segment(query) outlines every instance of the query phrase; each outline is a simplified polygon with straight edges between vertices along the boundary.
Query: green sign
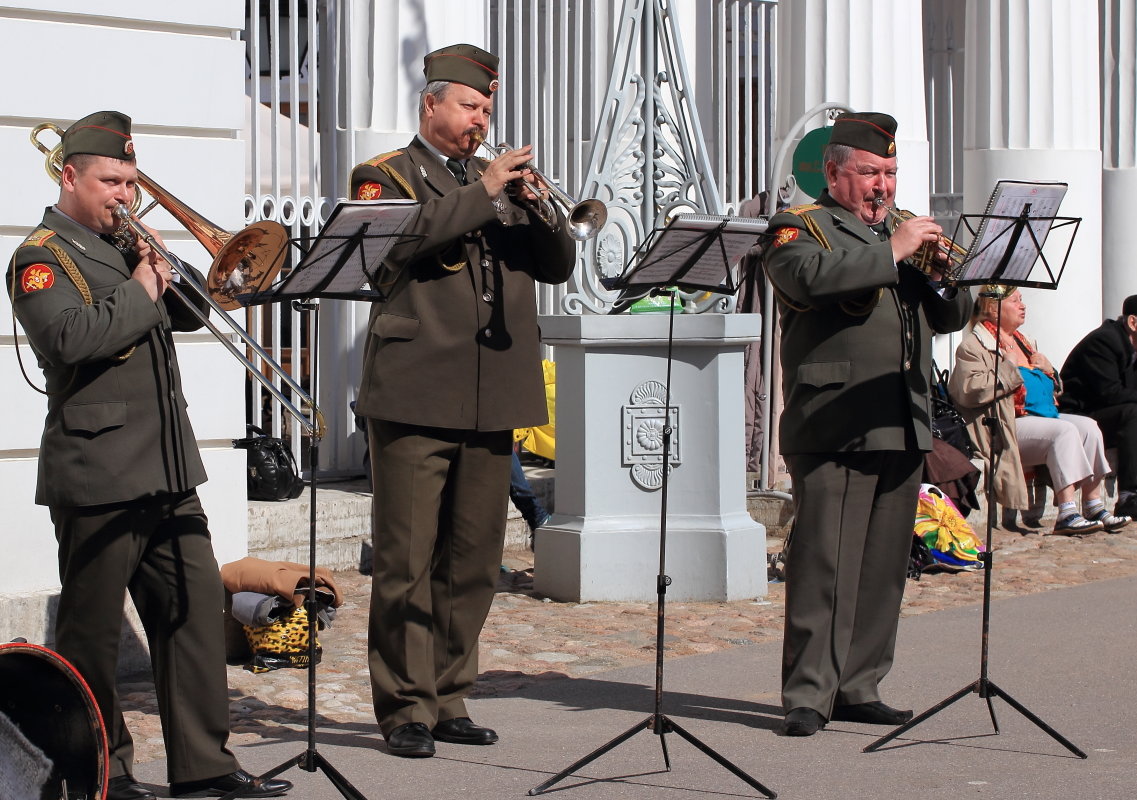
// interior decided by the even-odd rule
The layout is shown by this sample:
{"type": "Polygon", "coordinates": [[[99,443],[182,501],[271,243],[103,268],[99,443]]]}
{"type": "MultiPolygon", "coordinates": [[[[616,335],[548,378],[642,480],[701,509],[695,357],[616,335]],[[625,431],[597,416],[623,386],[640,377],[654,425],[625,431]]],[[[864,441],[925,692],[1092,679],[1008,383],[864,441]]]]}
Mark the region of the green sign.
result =
{"type": "Polygon", "coordinates": [[[811,131],[801,138],[794,151],[792,161],[792,173],[796,179],[798,188],[812,198],[816,199],[826,187],[822,158],[823,152],[829,141],[831,132],[831,126],[825,126],[811,131]]]}

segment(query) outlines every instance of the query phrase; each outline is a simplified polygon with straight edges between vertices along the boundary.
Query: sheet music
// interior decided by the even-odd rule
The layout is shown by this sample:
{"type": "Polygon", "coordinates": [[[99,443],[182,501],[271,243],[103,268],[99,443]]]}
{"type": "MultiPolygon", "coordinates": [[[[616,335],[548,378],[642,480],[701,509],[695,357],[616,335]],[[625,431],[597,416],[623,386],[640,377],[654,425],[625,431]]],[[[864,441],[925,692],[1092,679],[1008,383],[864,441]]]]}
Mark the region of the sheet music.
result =
{"type": "Polygon", "coordinates": [[[998,181],[989,201],[987,210],[969,250],[966,265],[958,280],[966,282],[975,282],[1004,279],[1010,281],[1026,281],[1039,256],[1067,189],[1067,183],[1047,182],[998,181]],[[996,277],[996,271],[1011,244],[1012,229],[1023,210],[1027,209],[1027,225],[1034,235],[1024,229],[1012,252],[1005,269],[996,277]]]}
{"type": "Polygon", "coordinates": [[[672,282],[682,285],[711,291],[724,284],[730,271],[740,258],[756,244],[760,235],[766,231],[769,221],[764,218],[737,217],[697,214],[680,214],[673,219],[641,262],[628,274],[624,286],[641,285],[662,286],[672,282]],[[693,264],[689,264],[691,258],[705,241],[708,233],[721,230],[716,240],[693,264]]]}
{"type": "Polygon", "coordinates": [[[279,285],[278,292],[301,296],[312,294],[343,295],[354,293],[367,286],[369,277],[376,274],[381,260],[420,207],[416,200],[349,200],[339,203],[323,227],[318,238],[306,256],[279,285]],[[359,252],[350,254],[348,261],[325,283],[329,271],[336,263],[342,252],[362,230],[366,238],[359,243],[359,252]]]}

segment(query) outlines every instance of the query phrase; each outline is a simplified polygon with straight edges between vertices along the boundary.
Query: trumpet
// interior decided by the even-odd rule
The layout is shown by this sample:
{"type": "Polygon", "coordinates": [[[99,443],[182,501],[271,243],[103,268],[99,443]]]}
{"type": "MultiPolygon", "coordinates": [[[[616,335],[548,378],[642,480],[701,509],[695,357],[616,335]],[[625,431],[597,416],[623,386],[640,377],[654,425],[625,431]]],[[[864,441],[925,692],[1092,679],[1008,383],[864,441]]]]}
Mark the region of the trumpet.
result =
{"type": "MultiPolygon", "coordinates": [[[[583,241],[593,238],[606,223],[608,213],[605,205],[597,199],[586,199],[578,202],[558,187],[530,162],[522,167],[531,171],[548,189],[551,202],[558,207],[568,222],[568,232],[570,237],[578,241],[583,241]]],[[[501,143],[496,147],[489,145],[479,130],[471,134],[473,140],[487,151],[490,160],[514,149],[509,143],[501,143]]],[[[540,204],[518,198],[518,200],[531,208],[544,220],[548,223],[552,222],[546,210],[540,204]]]]}
{"type": "MultiPolygon", "coordinates": [[[[917,269],[930,276],[934,270],[941,272],[945,280],[957,277],[964,264],[968,251],[947,237],[940,235],[935,242],[927,242],[920,246],[909,260],[917,269]],[[946,264],[937,258],[941,253],[946,259],[946,264]]],[[[883,197],[878,196],[873,202],[878,206],[883,207],[890,217],[895,220],[898,224],[918,216],[913,212],[906,210],[898,210],[885,205],[883,197]]]]}
{"type": "MultiPolygon", "coordinates": [[[[326,430],[325,418],[311,397],[226,311],[242,307],[237,297],[241,290],[270,285],[283,264],[289,238],[286,229],[278,223],[269,221],[255,223],[234,234],[221,229],[181,202],[139,170],[136,181],[154,201],[139,214],[140,194],[136,192],[132,208],[120,204],[114,211],[122,226],[114,235],[117,240],[133,245],[133,238],[142,239],[181,276],[180,282],[169,282],[168,287],[209,331],[281,405],[292,416],[316,439],[322,438],[326,430]],[[156,205],[161,205],[200,242],[214,258],[206,274],[207,290],[179,259],[160,244],[138,219],[156,205]],[[186,291],[194,292],[229,326],[238,339],[259,358],[264,368],[278,378],[309,411],[310,415],[290,401],[276,384],[256,366],[189,296],[186,291]]],[[[45,169],[56,183],[60,182],[62,170],[62,129],[52,123],[42,123],[32,130],[30,140],[46,157],[45,169]],[[37,138],[43,130],[53,130],[60,138],[60,143],[50,148],[37,138]]]]}

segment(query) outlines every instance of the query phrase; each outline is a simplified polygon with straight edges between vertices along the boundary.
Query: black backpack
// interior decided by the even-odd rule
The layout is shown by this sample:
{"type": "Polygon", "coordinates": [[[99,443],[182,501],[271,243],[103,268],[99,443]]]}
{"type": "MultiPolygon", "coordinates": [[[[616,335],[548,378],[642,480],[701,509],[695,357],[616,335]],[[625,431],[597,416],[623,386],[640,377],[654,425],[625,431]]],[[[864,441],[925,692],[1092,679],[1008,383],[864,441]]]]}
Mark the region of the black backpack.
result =
{"type": "Polygon", "coordinates": [[[304,485],[299,475],[296,462],[291,451],[281,439],[268,436],[262,429],[250,424],[246,427],[251,436],[233,441],[234,447],[247,450],[247,482],[249,499],[279,501],[299,497],[304,485]]]}

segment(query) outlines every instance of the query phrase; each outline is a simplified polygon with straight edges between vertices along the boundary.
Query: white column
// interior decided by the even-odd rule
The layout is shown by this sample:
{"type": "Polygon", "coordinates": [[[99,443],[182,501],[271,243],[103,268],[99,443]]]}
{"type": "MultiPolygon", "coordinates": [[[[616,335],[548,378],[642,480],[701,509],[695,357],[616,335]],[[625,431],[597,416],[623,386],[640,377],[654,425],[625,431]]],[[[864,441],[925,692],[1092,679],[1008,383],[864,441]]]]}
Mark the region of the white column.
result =
{"type": "Polygon", "coordinates": [[[1133,268],[1134,255],[1137,251],[1137,227],[1130,218],[1128,205],[1137,193],[1137,0],[1101,0],[1102,24],[1102,131],[1104,172],[1102,181],[1103,281],[1103,317],[1119,316],[1122,299],[1137,292],[1137,272],[1133,268]]]}
{"type": "MultiPolygon", "coordinates": [[[[897,205],[923,214],[929,210],[928,144],[924,95],[922,4],[903,0],[785,0],[779,5],[778,30],[779,41],[777,135],[783,138],[801,116],[822,102],[840,102],[858,111],[874,111],[892,114],[898,121],[897,140],[899,173],[897,205]]],[[[819,117],[809,128],[821,127],[825,120],[819,117]]],[[[796,202],[805,202],[804,194],[796,202]]]]}
{"type": "MultiPolygon", "coordinates": [[[[1059,214],[1084,218],[1058,291],[1023,290],[1029,308],[1025,331],[1038,339],[1041,349],[1059,366],[1073,345],[1101,321],[1101,167],[1099,97],[1098,21],[1096,5],[1082,0],[968,0],[965,54],[964,213],[981,213],[997,179],[1064,181],[1070,185],[1059,214]]],[[[1060,267],[1061,253],[1051,247],[1045,251],[1055,272],[1060,267]]],[[[1030,279],[1048,278],[1040,261],[1030,279]]]]}

